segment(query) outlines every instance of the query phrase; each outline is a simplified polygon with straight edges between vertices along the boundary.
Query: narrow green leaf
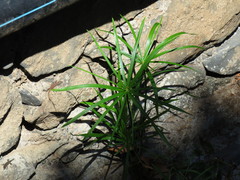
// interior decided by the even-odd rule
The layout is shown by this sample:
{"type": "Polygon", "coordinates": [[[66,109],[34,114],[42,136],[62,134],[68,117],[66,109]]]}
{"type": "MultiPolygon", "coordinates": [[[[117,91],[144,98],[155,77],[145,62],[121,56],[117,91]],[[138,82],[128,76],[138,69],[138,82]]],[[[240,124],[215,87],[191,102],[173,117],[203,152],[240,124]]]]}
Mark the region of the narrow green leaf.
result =
{"type": "Polygon", "coordinates": [[[147,40],[145,49],[144,58],[146,58],[146,57],[149,53],[152,47],[154,42],[156,39],[158,33],[161,26],[161,24],[162,18],[159,23],[155,23],[152,27],[149,33],[147,40]]]}
{"type": "Polygon", "coordinates": [[[187,46],[178,47],[168,50],[164,51],[155,55],[153,58],[154,59],[168,53],[179,50],[190,48],[194,48],[205,49],[205,48],[198,46],[193,45],[189,45],[187,46]]]}
{"type": "MultiPolygon", "coordinates": [[[[114,107],[117,102],[118,104],[119,99],[125,94],[123,93],[118,93],[117,97],[116,95],[117,94],[115,94],[111,96],[116,96],[115,98],[118,98],[113,101],[113,102],[106,110],[101,116],[94,124],[88,132],[88,133],[92,133],[99,123],[103,122],[102,121],[108,112],[109,113],[111,111],[112,107],[114,107]]],[[[101,100],[102,101],[105,99],[101,100]]]]}
{"type": "Polygon", "coordinates": [[[130,85],[130,81],[132,80],[133,73],[135,69],[136,59],[138,51],[141,54],[139,46],[140,41],[143,30],[144,25],[145,21],[143,20],[141,23],[138,33],[136,37],[136,38],[133,51],[132,50],[132,55],[129,69],[128,74],[128,79],[127,84],[130,85]]]}
{"type": "Polygon", "coordinates": [[[174,147],[173,146],[168,140],[164,134],[163,131],[160,130],[157,125],[153,122],[152,121],[152,125],[157,133],[158,133],[159,136],[164,142],[165,143],[170,147],[174,147]]]}
{"type": "MultiPolygon", "coordinates": [[[[127,41],[120,36],[117,35],[117,39],[118,38],[131,52],[133,48],[131,46],[127,41]]],[[[102,46],[102,47],[113,50],[117,50],[112,47],[106,46],[102,46]]],[[[110,34],[113,35],[115,34],[113,33],[108,31],[100,30],[99,28],[99,31],[105,32],[110,34]]]]}
{"type": "Polygon", "coordinates": [[[99,84],[81,84],[83,85],[78,85],[70,86],[62,88],[56,89],[51,89],[54,91],[68,91],[76,89],[85,88],[96,88],[107,89],[112,90],[119,91],[119,92],[123,90],[120,88],[114,87],[114,86],[99,84]]]}
{"type": "Polygon", "coordinates": [[[122,20],[123,18],[124,20],[128,25],[129,29],[130,27],[131,33],[136,41],[137,37],[137,36],[135,31],[130,22],[123,16],[121,16],[122,20]]]}
{"type": "Polygon", "coordinates": [[[104,51],[103,51],[101,47],[94,36],[93,36],[91,32],[89,32],[89,33],[96,45],[98,49],[106,61],[109,67],[116,77],[118,77],[118,73],[117,72],[114,68],[114,67],[111,62],[108,58],[104,51]]]}
{"type": "Polygon", "coordinates": [[[94,104],[91,106],[87,108],[77,115],[70,120],[62,126],[64,127],[72,123],[82,116],[88,112],[92,110],[96,107],[106,102],[108,102],[118,97],[119,96],[120,96],[124,93],[119,93],[115,94],[99,101],[94,104]]]}
{"type": "Polygon", "coordinates": [[[73,66],[70,67],[72,67],[80,70],[87,73],[99,78],[100,78],[106,81],[115,85],[117,85],[112,81],[111,81],[108,79],[103,77],[91,72],[81,68],[73,66]]]}
{"type": "Polygon", "coordinates": [[[124,69],[125,67],[122,59],[122,55],[119,42],[118,39],[116,27],[114,22],[114,18],[113,20],[112,18],[113,30],[115,41],[116,50],[118,55],[118,62],[119,74],[120,72],[119,76],[116,77],[118,77],[118,81],[123,81],[124,84],[126,84],[125,69],[124,69]]]}
{"type": "Polygon", "coordinates": [[[178,32],[180,33],[176,33],[170,36],[157,45],[151,52],[148,56],[146,61],[148,62],[149,61],[153,59],[154,59],[154,58],[158,52],[164,48],[164,47],[172,42],[182,35],[187,34],[189,33],[183,32],[178,32]]]}

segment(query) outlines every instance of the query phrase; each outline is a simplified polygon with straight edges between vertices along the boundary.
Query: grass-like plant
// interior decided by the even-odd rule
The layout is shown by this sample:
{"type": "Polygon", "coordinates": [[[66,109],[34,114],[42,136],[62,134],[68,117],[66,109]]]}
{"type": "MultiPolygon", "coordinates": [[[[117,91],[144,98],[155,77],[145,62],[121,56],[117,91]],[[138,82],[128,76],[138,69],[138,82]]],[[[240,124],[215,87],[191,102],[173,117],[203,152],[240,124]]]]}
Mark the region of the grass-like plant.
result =
{"type": "Polygon", "coordinates": [[[171,104],[176,99],[166,100],[159,98],[158,92],[167,88],[158,87],[155,81],[155,77],[168,72],[178,70],[176,69],[157,71],[151,68],[150,63],[161,63],[189,68],[183,65],[159,60],[160,56],[178,50],[189,48],[200,48],[197,46],[183,46],[168,50],[163,50],[166,46],[178,38],[178,37],[188,33],[180,32],[172,35],[156,45],[156,38],[159,32],[161,25],[161,20],[153,25],[149,31],[147,40],[144,47],[140,47],[140,40],[143,32],[145,19],[142,22],[137,32],[125,17],[122,17],[128,25],[135,42],[132,44],[118,34],[114,19],[112,22],[113,31],[109,32],[104,31],[114,37],[115,42],[107,46],[100,46],[96,38],[89,32],[98,49],[108,65],[109,74],[109,78],[105,78],[93,73],[80,68],[77,68],[89,74],[102,79],[106,81],[106,84],[84,84],[66,87],[59,89],[55,89],[52,91],[67,91],[82,88],[95,88],[99,98],[97,102],[82,102],[87,108],[67,122],[64,126],[74,122],[87,113],[91,112],[99,118],[91,127],[87,134],[80,134],[87,139],[95,139],[94,142],[104,142],[109,150],[113,151],[114,153],[124,155],[124,168],[123,179],[125,179],[133,165],[140,163],[144,163],[141,159],[144,149],[144,145],[148,139],[157,136],[161,138],[165,143],[169,143],[163,132],[163,128],[159,126],[157,122],[159,117],[171,110],[175,110],[183,112],[183,110],[171,104]],[[108,50],[117,53],[117,60],[115,65],[105,52],[108,50]],[[107,132],[95,131],[99,125],[104,125],[108,130],[107,132]],[[102,94],[103,90],[111,90],[111,95],[104,98],[102,94]],[[152,107],[149,108],[148,104],[152,104],[152,107]],[[99,111],[100,108],[105,111],[99,111]],[[152,129],[150,133],[148,129],[152,129]],[[124,46],[126,48],[120,48],[124,46]]]}

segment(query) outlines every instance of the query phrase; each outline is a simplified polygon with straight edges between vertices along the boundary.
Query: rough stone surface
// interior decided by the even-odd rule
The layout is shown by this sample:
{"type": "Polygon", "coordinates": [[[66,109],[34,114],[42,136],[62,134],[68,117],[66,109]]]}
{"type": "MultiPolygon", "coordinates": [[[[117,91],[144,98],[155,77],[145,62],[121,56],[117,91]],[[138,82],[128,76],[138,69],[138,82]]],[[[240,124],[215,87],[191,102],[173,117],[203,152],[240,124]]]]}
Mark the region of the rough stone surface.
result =
{"type": "MultiPolygon", "coordinates": [[[[51,84],[57,81],[62,81],[56,88],[64,87],[74,85],[83,84],[87,84],[96,83],[96,82],[91,75],[90,77],[87,73],[75,68],[72,68],[67,71],[52,78],[47,78],[40,81],[36,86],[35,93],[37,92],[41,93],[42,97],[42,105],[39,107],[25,106],[24,116],[26,121],[30,123],[36,123],[37,126],[42,129],[51,129],[57,126],[63,119],[67,117],[67,113],[71,110],[71,108],[80,102],[90,100],[96,96],[96,92],[92,89],[80,89],[69,92],[63,91],[65,92],[57,92],[47,91],[51,84]]],[[[89,62],[89,66],[83,61],[76,65],[76,67],[80,67],[86,70],[90,70],[89,67],[90,67],[92,71],[104,77],[108,76],[105,69],[104,69],[96,63],[89,62]]],[[[28,89],[33,86],[31,82],[24,84],[28,89]]],[[[106,83],[101,79],[97,79],[99,83],[106,83]]]]}
{"type": "Polygon", "coordinates": [[[159,91],[159,96],[164,97],[162,98],[168,99],[172,97],[185,92],[189,90],[190,89],[197,87],[198,85],[203,83],[205,79],[206,73],[205,75],[205,71],[202,65],[186,65],[191,68],[193,69],[182,68],[178,69],[181,71],[177,72],[172,72],[164,76],[164,78],[156,85],[159,87],[163,87],[171,89],[172,90],[163,90],[159,91]]]}
{"type": "MultiPolygon", "coordinates": [[[[163,25],[158,40],[160,41],[172,34],[182,31],[196,34],[196,36],[185,35],[180,38],[167,47],[170,48],[178,46],[193,44],[201,46],[205,44],[209,47],[217,43],[219,43],[229,35],[237,28],[240,22],[240,2],[236,0],[230,2],[221,0],[215,1],[193,1],[189,0],[182,2],[175,0],[165,2],[157,1],[152,5],[146,8],[145,11],[139,12],[134,12],[130,15],[126,16],[131,18],[135,17],[133,23],[133,27],[135,28],[139,27],[141,21],[145,16],[149,22],[145,25],[148,30],[153,23],[159,20],[160,16],[164,16],[163,25]]],[[[93,57],[100,54],[94,50],[94,46],[90,42],[89,34],[85,33],[84,34],[74,37],[65,42],[60,45],[38,53],[24,60],[21,65],[30,75],[35,77],[52,73],[65,68],[67,66],[72,65],[77,62],[81,54],[84,53],[93,57]],[[87,48],[86,53],[83,51],[87,48]]],[[[190,56],[195,54],[200,50],[193,49],[169,54],[164,56],[164,60],[168,60],[176,62],[181,62],[190,56]]],[[[109,30],[110,23],[99,29],[109,30]]],[[[128,34],[128,30],[123,27],[124,33],[128,34]]],[[[145,36],[148,31],[144,31],[145,36]]],[[[142,43],[146,43],[144,39],[142,43]]]]}
{"type": "MultiPolygon", "coordinates": [[[[102,157],[98,157],[94,158],[94,156],[89,157],[89,155],[93,155],[90,151],[86,150],[86,151],[82,150],[83,152],[84,153],[80,154],[76,151],[70,152],[65,154],[62,158],[60,156],[60,160],[53,157],[57,155],[58,153],[59,155],[58,150],[54,154],[45,160],[38,166],[36,170],[36,174],[33,178],[33,180],[50,179],[48,178],[55,177],[61,179],[87,179],[85,180],[92,179],[102,179],[105,175],[108,166],[107,165],[109,162],[106,158],[102,157]],[[95,160],[91,162],[92,159],[95,159],[95,160]]],[[[94,146],[96,147],[92,147],[96,153],[93,154],[96,154],[100,147],[94,146]]],[[[116,173],[114,173],[113,179],[121,179],[119,175],[119,178],[116,173]]],[[[109,154],[105,152],[100,155],[104,156],[109,156],[109,154]]],[[[110,179],[112,178],[107,178],[110,179]]]]}
{"type": "Polygon", "coordinates": [[[35,55],[25,59],[21,64],[21,65],[30,75],[34,77],[38,77],[38,76],[52,73],[65,68],[68,66],[72,65],[77,62],[78,59],[81,55],[84,50],[88,40],[86,35],[79,35],[65,42],[58,46],[53,47],[49,50],[40,52],[35,55]]]}
{"type": "Polygon", "coordinates": [[[11,180],[18,179],[28,179],[34,174],[37,163],[42,161],[44,159],[50,154],[56,150],[59,146],[58,142],[46,142],[43,144],[35,145],[23,147],[13,151],[9,154],[0,160],[1,164],[4,165],[7,161],[8,159],[11,160],[13,159],[12,163],[8,165],[7,169],[2,166],[0,170],[0,178],[3,179],[7,179],[11,180]]]}
{"type": "Polygon", "coordinates": [[[17,90],[14,86],[10,84],[8,80],[2,77],[1,78],[1,82],[5,87],[3,85],[3,90],[7,90],[3,92],[5,96],[5,97],[2,101],[2,105],[6,105],[7,109],[3,106],[3,113],[5,110],[5,114],[3,114],[0,126],[0,135],[1,133],[0,140],[0,155],[5,152],[8,151],[16,145],[20,137],[21,126],[23,110],[21,99],[20,95],[17,90]]]}
{"type": "MultiPolygon", "coordinates": [[[[217,0],[203,1],[199,0],[195,1],[189,0],[184,1],[172,0],[168,8],[167,12],[163,16],[163,24],[158,40],[160,41],[169,36],[180,31],[197,34],[195,36],[187,35],[182,36],[171,44],[168,48],[169,49],[173,47],[192,44],[195,45],[211,47],[213,44],[219,43],[229,35],[239,26],[240,20],[240,1],[236,0],[230,1],[232,2],[227,1],[217,0]]],[[[171,53],[161,58],[162,59],[175,62],[180,62],[187,58],[187,57],[196,53],[196,49],[188,50],[190,49],[179,52],[171,53]]],[[[157,7],[159,2],[161,1],[157,1],[155,5],[155,10],[152,5],[148,8],[152,8],[150,12],[146,11],[144,16],[152,20],[157,15],[155,14],[160,14],[157,7]]]]}
{"type": "Polygon", "coordinates": [[[236,73],[240,71],[240,40],[239,42],[240,36],[240,28],[238,28],[238,30],[227,40],[219,47],[212,49],[208,51],[208,57],[203,60],[203,63],[207,70],[221,75],[230,75],[236,73]]]}
{"type": "Polygon", "coordinates": [[[34,96],[28,91],[24,89],[20,91],[20,94],[22,99],[22,103],[28,105],[37,106],[41,106],[41,103],[39,99],[34,96]]]}
{"type": "Polygon", "coordinates": [[[9,81],[10,80],[3,77],[0,77],[0,84],[2,88],[2,96],[0,96],[0,110],[1,108],[0,115],[0,123],[2,122],[3,118],[9,110],[10,109],[12,104],[13,104],[14,99],[12,97],[14,93],[15,95],[15,92],[11,91],[11,86],[9,81]]]}
{"type": "MultiPolygon", "coordinates": [[[[80,89],[67,92],[61,92],[47,91],[55,84],[57,88],[81,84],[97,83],[91,75],[76,68],[69,68],[68,65],[74,65],[90,71],[106,78],[108,77],[105,64],[88,34],[85,33],[69,38],[64,42],[60,41],[59,45],[47,46],[42,52],[35,49],[24,50],[28,56],[13,70],[8,77],[0,76],[0,82],[2,95],[0,99],[0,156],[0,179],[29,179],[38,180],[55,178],[56,179],[103,179],[109,161],[99,156],[95,161],[88,158],[102,148],[102,144],[95,144],[87,149],[82,141],[83,137],[74,135],[86,133],[95,119],[90,113],[69,126],[62,128],[63,124],[72,117],[83,110],[84,106],[79,106],[79,101],[96,101],[96,92],[92,89],[80,89]],[[23,105],[19,91],[23,89],[40,101],[41,105],[37,101],[33,102],[28,100],[23,105]]],[[[240,74],[233,77],[215,77],[208,71],[231,76],[239,71],[239,30],[230,38],[221,45],[219,44],[236,29],[240,22],[240,0],[195,1],[159,0],[143,9],[130,12],[126,16],[132,24],[134,29],[137,30],[143,18],[146,18],[146,24],[141,45],[144,45],[145,38],[149,28],[163,16],[163,25],[158,38],[159,42],[170,35],[182,31],[196,34],[195,36],[185,35],[181,37],[175,42],[170,44],[168,48],[185,45],[203,45],[209,48],[216,44],[221,46],[211,48],[200,55],[196,54],[199,50],[194,49],[174,52],[162,57],[160,59],[183,63],[189,56],[199,56],[187,65],[197,70],[187,70],[169,73],[162,77],[157,77],[159,87],[169,86],[176,91],[162,91],[158,94],[167,99],[173,97],[180,100],[172,102],[175,106],[182,108],[191,114],[184,114],[174,111],[161,117],[159,125],[169,132],[167,136],[175,148],[173,152],[165,148],[166,153],[185,153],[188,157],[192,157],[190,153],[191,147],[195,146],[202,150],[200,139],[210,142],[215,150],[217,156],[227,161],[234,161],[239,168],[239,129],[239,101],[240,74]],[[237,149],[234,154],[231,149],[237,149]]],[[[119,25],[117,31],[133,44],[133,38],[130,34],[130,30],[122,20],[117,20],[115,24],[119,25]]],[[[101,45],[105,45],[104,40],[114,43],[113,38],[102,32],[99,33],[100,37],[93,31],[101,45]]],[[[110,174],[108,179],[121,179],[121,169],[116,173],[110,174]]],[[[161,151],[165,145],[160,140],[154,148],[161,151]]],[[[100,25],[100,29],[111,30],[111,23],[100,25]]],[[[206,158],[210,155],[206,153],[195,159],[206,158]]],[[[98,9],[103,1],[99,1],[94,7],[98,9]]],[[[106,83],[101,79],[97,78],[98,83],[106,83]]],[[[104,96],[110,95],[106,90],[104,96]]],[[[104,151],[103,156],[110,155],[104,151]]],[[[42,42],[47,44],[51,40],[42,42]]],[[[113,60],[117,60],[113,53],[113,60]]],[[[27,38],[23,40],[28,44],[27,38]]],[[[98,16],[96,21],[102,18],[98,16]]],[[[40,39],[35,43],[41,43],[40,39]]]]}
{"type": "MultiPolygon", "coordinates": [[[[172,142],[178,151],[185,151],[190,144],[199,143],[198,139],[193,139],[201,135],[205,139],[211,139],[213,145],[216,149],[216,152],[222,148],[227,146],[223,139],[219,137],[221,137],[223,132],[219,134],[219,131],[225,127],[227,128],[224,130],[226,137],[231,139],[231,142],[239,143],[239,140],[235,139],[239,134],[238,132],[240,119],[240,115],[238,111],[239,107],[239,89],[238,80],[233,77],[231,79],[227,78],[226,79],[206,77],[205,82],[196,89],[189,92],[190,96],[186,94],[181,95],[176,97],[180,101],[176,101],[172,104],[183,109],[191,115],[187,114],[176,112],[161,117],[161,126],[165,128],[167,132],[171,132],[168,139],[172,142]],[[233,135],[229,134],[226,134],[231,127],[233,135]],[[220,142],[222,144],[220,147],[220,142]]],[[[159,148],[161,149],[162,144],[159,144],[159,148]]],[[[228,156],[223,157],[228,159],[228,156]]]]}

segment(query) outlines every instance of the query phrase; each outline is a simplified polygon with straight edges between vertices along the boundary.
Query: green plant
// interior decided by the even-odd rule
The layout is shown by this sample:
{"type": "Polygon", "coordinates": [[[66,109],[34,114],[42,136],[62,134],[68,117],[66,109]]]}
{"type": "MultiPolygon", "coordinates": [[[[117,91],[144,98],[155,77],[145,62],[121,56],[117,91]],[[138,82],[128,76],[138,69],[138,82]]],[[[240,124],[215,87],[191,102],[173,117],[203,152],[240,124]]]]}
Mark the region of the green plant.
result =
{"type": "Polygon", "coordinates": [[[108,79],[80,68],[77,68],[91,75],[105,80],[107,84],[86,84],[71,86],[59,89],[54,89],[54,91],[67,91],[82,88],[95,88],[100,100],[97,102],[81,102],[88,107],[64,125],[65,127],[87,113],[90,112],[94,113],[98,118],[89,131],[85,134],[81,134],[85,139],[95,138],[94,142],[104,142],[109,150],[115,152],[115,155],[124,154],[124,180],[128,174],[131,168],[135,164],[143,163],[141,159],[144,149],[145,142],[150,138],[158,136],[166,143],[170,144],[165,136],[163,128],[157,124],[158,118],[170,110],[175,110],[185,112],[181,109],[171,104],[176,99],[166,100],[158,98],[158,92],[167,88],[157,87],[154,77],[172,71],[176,71],[179,69],[172,69],[157,71],[151,68],[150,63],[163,63],[169,65],[180,66],[186,68],[186,66],[179,64],[157,60],[161,56],[170,52],[187,48],[200,48],[197,46],[184,46],[162,51],[165,46],[169,44],[182,35],[188,34],[184,32],[177,33],[170,36],[158,44],[154,43],[161,26],[161,20],[153,25],[149,32],[146,44],[144,48],[140,47],[140,41],[144,26],[144,19],[141,24],[137,33],[126,18],[122,17],[130,28],[134,41],[133,45],[122,37],[118,35],[114,19],[112,21],[113,27],[113,31],[109,32],[103,31],[113,36],[115,41],[114,45],[104,46],[100,46],[96,38],[89,32],[98,49],[108,65],[110,73],[108,79]],[[107,55],[104,50],[108,50],[116,53],[118,58],[115,67],[112,60],[107,55]],[[97,125],[104,125],[109,131],[105,133],[96,131],[97,125]],[[102,90],[111,90],[111,96],[104,98],[102,94],[102,90]],[[153,103],[153,107],[148,108],[149,103],[153,103]],[[103,112],[99,111],[99,107],[105,110],[103,112]],[[127,51],[123,50],[122,46],[126,47],[127,51]],[[150,113],[154,111],[155,115],[150,115],[150,113]],[[154,129],[149,132],[149,128],[154,129]],[[123,61],[123,58],[128,59],[123,61]]]}

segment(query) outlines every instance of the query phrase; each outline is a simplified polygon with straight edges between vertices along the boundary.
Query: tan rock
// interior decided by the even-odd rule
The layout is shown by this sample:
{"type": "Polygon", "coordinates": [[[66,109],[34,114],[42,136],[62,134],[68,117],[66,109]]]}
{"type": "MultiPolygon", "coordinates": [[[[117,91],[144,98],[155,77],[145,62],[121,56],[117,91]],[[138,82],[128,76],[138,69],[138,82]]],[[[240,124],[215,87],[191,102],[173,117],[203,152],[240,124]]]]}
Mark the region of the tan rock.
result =
{"type": "Polygon", "coordinates": [[[9,150],[15,146],[18,141],[20,137],[21,126],[23,114],[23,109],[20,95],[15,87],[8,82],[7,78],[5,79],[2,77],[0,82],[4,84],[3,89],[3,93],[4,93],[1,100],[2,102],[1,107],[1,115],[4,110],[6,114],[3,114],[2,118],[2,122],[0,125],[0,135],[1,133],[0,140],[0,154],[1,154],[9,150]]]}
{"type": "Polygon", "coordinates": [[[2,165],[0,168],[0,179],[12,180],[23,179],[29,179],[31,175],[35,172],[35,168],[38,162],[42,161],[44,159],[52,153],[58,148],[59,148],[59,143],[57,142],[46,142],[46,143],[38,145],[26,146],[22,148],[15,150],[0,160],[0,164],[2,165]],[[12,159],[11,163],[10,163],[6,166],[7,161],[12,159]]]}
{"type": "Polygon", "coordinates": [[[88,40],[86,34],[82,34],[72,38],[68,40],[57,46],[51,48],[45,51],[40,52],[36,54],[25,59],[21,64],[30,75],[36,77],[41,76],[39,75],[49,74],[62,69],[66,68],[66,67],[74,64],[78,59],[84,50],[88,40]]]}
{"type": "MultiPolygon", "coordinates": [[[[42,104],[40,107],[24,106],[25,109],[24,114],[25,120],[30,123],[36,123],[37,126],[42,129],[51,129],[58,126],[62,120],[67,118],[67,115],[73,107],[77,104],[82,101],[87,101],[93,99],[96,95],[96,91],[92,88],[85,88],[73,90],[68,92],[64,91],[60,92],[48,91],[47,90],[53,82],[57,81],[61,81],[61,84],[60,84],[54,88],[59,88],[76,85],[83,84],[90,84],[97,83],[91,75],[76,68],[72,68],[67,71],[54,77],[51,82],[46,83],[46,79],[41,82],[44,86],[36,86],[40,88],[34,90],[40,92],[42,96],[42,104]]],[[[87,58],[84,60],[89,61],[88,64],[83,60],[75,66],[86,70],[91,71],[106,78],[107,74],[106,70],[97,63],[90,62],[87,58]]],[[[107,83],[103,80],[97,77],[97,81],[100,83],[107,83]]],[[[34,86],[30,82],[25,89],[27,89],[34,86]]]]}
{"type": "MultiPolygon", "coordinates": [[[[198,0],[194,1],[190,0],[183,1],[173,0],[172,1],[165,15],[164,13],[163,25],[158,39],[160,41],[173,34],[182,31],[197,34],[194,36],[184,35],[172,43],[168,48],[186,45],[196,45],[201,46],[210,47],[217,43],[221,42],[228,36],[239,26],[240,22],[240,0],[234,0],[230,1],[226,0],[210,0],[206,1],[198,0]]],[[[197,49],[188,49],[183,51],[171,53],[164,57],[164,60],[167,60],[175,62],[180,62],[184,60],[190,56],[197,53],[197,49]]],[[[150,13],[155,14],[154,11],[150,13]]]]}
{"type": "Polygon", "coordinates": [[[13,102],[13,100],[11,96],[13,92],[14,91],[11,91],[10,83],[9,80],[3,77],[0,77],[0,86],[2,87],[1,91],[2,95],[0,97],[0,110],[1,108],[0,115],[0,124],[3,119],[4,115],[7,113],[11,106],[13,102]]]}
{"type": "MultiPolygon", "coordinates": [[[[227,37],[239,26],[240,22],[240,1],[236,0],[231,1],[225,0],[211,0],[205,1],[199,0],[195,1],[189,0],[183,1],[173,0],[163,1],[157,1],[152,5],[148,7],[141,13],[137,16],[131,22],[136,31],[137,31],[141,21],[145,18],[145,29],[143,33],[143,38],[141,42],[142,49],[144,48],[146,41],[146,37],[151,27],[155,22],[159,21],[161,16],[163,17],[163,21],[158,38],[158,43],[173,34],[181,32],[193,33],[197,35],[183,35],[165,48],[165,49],[169,49],[181,46],[188,45],[194,45],[203,46],[207,48],[212,46],[223,41],[227,37]]],[[[160,57],[162,61],[163,60],[174,62],[181,62],[199,53],[199,49],[194,48],[174,52],[160,57]]]]}

